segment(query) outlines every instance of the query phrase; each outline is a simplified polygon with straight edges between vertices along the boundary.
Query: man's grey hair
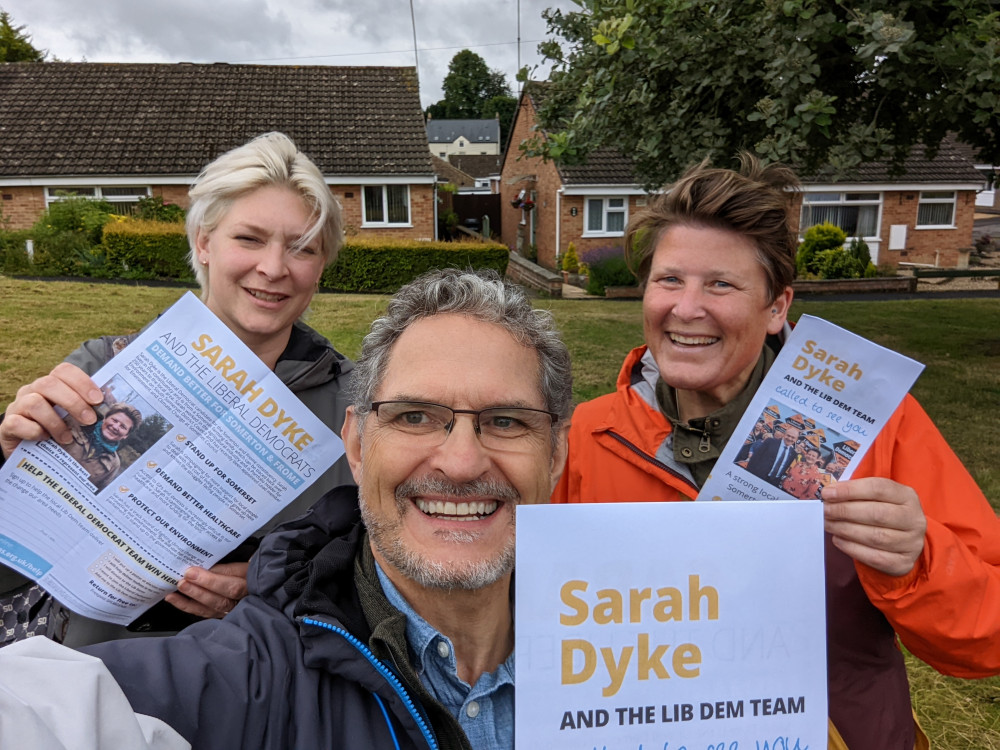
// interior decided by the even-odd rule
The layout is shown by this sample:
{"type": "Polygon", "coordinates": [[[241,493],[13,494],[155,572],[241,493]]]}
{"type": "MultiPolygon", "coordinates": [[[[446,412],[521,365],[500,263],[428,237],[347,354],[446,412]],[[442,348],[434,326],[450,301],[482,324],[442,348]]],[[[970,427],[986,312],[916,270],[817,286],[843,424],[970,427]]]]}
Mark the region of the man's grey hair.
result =
{"type": "Polygon", "coordinates": [[[335,260],[343,242],[342,217],[341,207],[327,185],[320,170],[295,144],[286,134],[271,132],[256,137],[247,143],[224,153],[204,168],[189,191],[190,203],[185,222],[189,245],[189,263],[205,297],[208,287],[208,267],[198,262],[196,243],[199,231],[210,233],[218,226],[235,201],[260,188],[273,186],[286,187],[296,192],[312,211],[311,224],[306,233],[296,244],[302,247],[318,239],[327,266],[335,260]]]}
{"type": "Polygon", "coordinates": [[[354,408],[360,418],[367,415],[387,369],[394,344],[410,325],[421,318],[448,313],[465,315],[475,320],[496,325],[504,329],[520,344],[536,351],[539,359],[539,385],[547,410],[558,415],[561,421],[568,419],[572,410],[572,379],[569,353],[556,329],[550,312],[534,308],[521,287],[507,282],[492,270],[441,269],[428,272],[400,289],[390,302],[385,315],[375,320],[363,341],[361,354],[352,373],[351,388],[354,408]]]}

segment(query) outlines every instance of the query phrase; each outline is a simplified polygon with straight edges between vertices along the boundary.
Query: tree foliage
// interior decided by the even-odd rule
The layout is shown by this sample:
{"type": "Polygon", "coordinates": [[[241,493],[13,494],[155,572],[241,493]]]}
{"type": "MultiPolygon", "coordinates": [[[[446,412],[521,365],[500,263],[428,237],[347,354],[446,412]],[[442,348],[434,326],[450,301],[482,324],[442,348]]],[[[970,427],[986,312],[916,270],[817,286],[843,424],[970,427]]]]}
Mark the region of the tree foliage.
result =
{"type": "Polygon", "coordinates": [[[499,116],[501,131],[501,144],[505,141],[516,107],[516,100],[512,95],[504,73],[499,70],[490,70],[483,57],[469,50],[462,50],[453,57],[442,86],[445,97],[427,108],[427,115],[437,119],[492,119],[499,116]]]}
{"type": "Polygon", "coordinates": [[[566,13],[550,9],[544,13],[550,31],[562,39],[541,44],[539,50],[554,66],[539,117],[545,132],[523,144],[524,151],[574,164],[598,146],[612,146],[634,157],[638,174],[648,186],[659,186],[676,178],[685,167],[707,156],[722,164],[743,148],[770,160],[790,162],[808,173],[825,166],[844,174],[863,161],[888,161],[897,171],[914,144],[926,144],[932,156],[949,130],[979,150],[982,161],[1000,164],[1000,4],[995,0],[693,0],[577,0],[581,10],[566,13]]]}
{"type": "Polygon", "coordinates": [[[0,62],[43,62],[45,53],[36,49],[31,43],[31,37],[25,33],[25,26],[14,26],[10,14],[5,11],[0,10],[0,62]]]}

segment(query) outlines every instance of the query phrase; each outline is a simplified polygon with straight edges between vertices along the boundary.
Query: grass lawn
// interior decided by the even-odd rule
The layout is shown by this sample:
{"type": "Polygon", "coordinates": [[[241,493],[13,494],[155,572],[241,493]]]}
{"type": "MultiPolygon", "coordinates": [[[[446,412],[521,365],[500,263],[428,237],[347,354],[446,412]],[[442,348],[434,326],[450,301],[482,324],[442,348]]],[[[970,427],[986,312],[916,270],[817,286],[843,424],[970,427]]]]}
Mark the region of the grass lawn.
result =
{"type": "MultiPolygon", "coordinates": [[[[858,302],[795,302],[792,319],[806,313],[822,317],[920,361],[928,366],[912,390],[968,467],[996,509],[1000,510],[1000,440],[996,431],[1000,405],[1000,300],[920,300],[910,301],[858,302]]],[[[136,331],[183,293],[183,289],[68,282],[35,282],[0,278],[0,407],[12,401],[18,387],[45,373],[84,340],[101,334],[136,331]]],[[[574,395],[584,401],[612,390],[624,353],[642,342],[640,302],[539,300],[537,305],[552,311],[570,349],[574,365],[574,395]]],[[[908,659],[915,707],[936,748],[948,750],[1000,750],[1000,678],[968,682],[943,677],[913,658],[908,659]]],[[[324,294],[315,298],[309,322],[348,356],[355,357],[371,320],[385,309],[386,297],[324,294]]]]}

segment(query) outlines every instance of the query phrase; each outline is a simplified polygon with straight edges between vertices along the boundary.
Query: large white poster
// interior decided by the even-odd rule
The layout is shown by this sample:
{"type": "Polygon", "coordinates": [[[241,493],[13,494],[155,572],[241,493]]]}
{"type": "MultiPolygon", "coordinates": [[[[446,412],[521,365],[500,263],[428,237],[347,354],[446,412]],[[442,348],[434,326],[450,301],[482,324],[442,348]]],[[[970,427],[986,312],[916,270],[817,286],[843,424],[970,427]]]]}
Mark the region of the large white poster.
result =
{"type": "Polygon", "coordinates": [[[825,615],[822,506],[816,501],[779,501],[770,503],[622,503],[519,507],[517,513],[516,636],[516,747],[553,750],[793,750],[827,746],[825,615]]]}

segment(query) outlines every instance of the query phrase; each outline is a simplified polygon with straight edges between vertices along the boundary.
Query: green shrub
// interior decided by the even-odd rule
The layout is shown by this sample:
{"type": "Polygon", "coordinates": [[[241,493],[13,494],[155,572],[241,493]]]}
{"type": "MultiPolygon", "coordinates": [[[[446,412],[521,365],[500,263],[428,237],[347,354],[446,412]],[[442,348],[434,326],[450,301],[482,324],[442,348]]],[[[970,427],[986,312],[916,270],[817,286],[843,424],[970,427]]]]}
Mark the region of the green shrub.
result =
{"type": "Polygon", "coordinates": [[[139,199],[134,214],[135,219],[143,220],[182,223],[185,219],[185,211],[179,206],[175,204],[165,204],[161,196],[151,196],[139,199]]]}
{"type": "Polygon", "coordinates": [[[804,239],[799,247],[796,258],[797,271],[801,276],[814,275],[820,275],[818,255],[824,251],[842,247],[846,239],[846,234],[843,230],[828,222],[811,227],[805,232],[804,239]]]}
{"type": "Polygon", "coordinates": [[[623,256],[619,255],[609,257],[590,263],[588,284],[586,290],[588,294],[600,296],[605,295],[605,288],[609,286],[636,286],[637,280],[629,268],[623,256]]]}
{"type": "Polygon", "coordinates": [[[819,277],[823,279],[844,279],[861,278],[866,268],[860,261],[843,248],[839,247],[820,251],[815,257],[815,263],[819,277]]]}
{"type": "Polygon", "coordinates": [[[104,231],[104,245],[106,252],[107,274],[117,277],[139,279],[174,279],[188,281],[194,278],[188,262],[188,244],[183,224],[174,222],[126,220],[108,224],[104,231]]]}
{"type": "Polygon", "coordinates": [[[321,279],[321,287],[343,291],[393,293],[402,286],[428,270],[447,267],[470,268],[493,268],[503,275],[506,269],[509,252],[505,246],[491,243],[467,242],[425,242],[396,238],[365,237],[348,237],[336,260],[324,273],[321,279]]]}
{"type": "Polygon", "coordinates": [[[104,256],[100,245],[103,226],[111,219],[111,206],[107,202],[78,197],[70,197],[51,204],[38,220],[31,231],[35,244],[33,272],[42,275],[95,276],[104,275],[104,256]]]}
{"type": "Polygon", "coordinates": [[[0,273],[10,275],[31,274],[31,264],[27,255],[25,241],[31,237],[30,230],[19,230],[17,231],[0,231],[0,273]]]}
{"type": "Polygon", "coordinates": [[[574,242],[570,242],[565,253],[563,254],[561,262],[561,269],[569,273],[577,273],[579,269],[579,259],[574,242]]]}
{"type": "Polygon", "coordinates": [[[863,239],[855,238],[851,242],[848,248],[849,254],[860,262],[862,268],[866,269],[871,263],[871,258],[869,246],[863,239]]]}

